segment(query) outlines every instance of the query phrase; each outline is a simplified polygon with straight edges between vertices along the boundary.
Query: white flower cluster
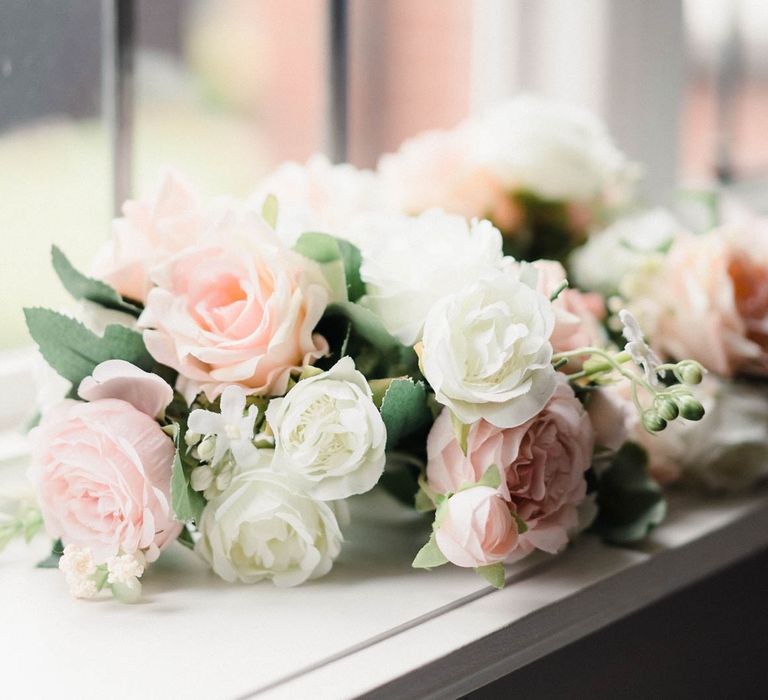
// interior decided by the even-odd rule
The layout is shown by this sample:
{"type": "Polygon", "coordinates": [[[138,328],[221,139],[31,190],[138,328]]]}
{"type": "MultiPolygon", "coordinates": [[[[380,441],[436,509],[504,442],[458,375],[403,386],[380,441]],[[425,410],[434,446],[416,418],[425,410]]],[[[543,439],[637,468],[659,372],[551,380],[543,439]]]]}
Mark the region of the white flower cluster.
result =
{"type": "Polygon", "coordinates": [[[384,471],[386,431],[381,415],[373,402],[370,386],[349,357],[344,357],[332,369],[303,378],[283,397],[270,400],[262,435],[254,435],[257,416],[255,405],[246,409],[247,397],[240,387],[228,387],[222,395],[220,412],[198,409],[190,413],[189,426],[200,440],[193,454],[204,463],[192,472],[192,488],[203,490],[208,501],[198,525],[201,535],[196,549],[224,580],[254,582],[268,577],[278,586],[292,586],[326,574],[340,551],[342,539],[335,502],[372,489],[384,471]]]}
{"type": "Polygon", "coordinates": [[[70,544],[65,547],[59,561],[59,569],[64,573],[71,596],[78,598],[94,598],[108,584],[114,597],[122,602],[131,603],[136,601],[140,598],[142,586],[139,580],[144,572],[146,562],[141,552],[119,555],[108,558],[105,563],[97,564],[92,551],[88,548],[82,548],[70,544]]]}

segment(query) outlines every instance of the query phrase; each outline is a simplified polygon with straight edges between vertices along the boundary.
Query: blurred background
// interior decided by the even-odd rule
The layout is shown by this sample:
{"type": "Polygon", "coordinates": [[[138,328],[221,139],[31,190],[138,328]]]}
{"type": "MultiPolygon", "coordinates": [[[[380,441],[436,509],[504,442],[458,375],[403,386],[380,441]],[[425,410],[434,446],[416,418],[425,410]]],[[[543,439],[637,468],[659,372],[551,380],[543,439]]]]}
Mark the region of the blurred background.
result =
{"type": "Polygon", "coordinates": [[[447,127],[524,89],[580,104],[597,112],[607,123],[621,149],[646,165],[645,197],[649,203],[664,203],[678,184],[695,188],[716,185],[740,189],[757,208],[768,208],[768,3],[763,0],[458,0],[127,0],[4,0],[0,5],[0,229],[4,245],[0,281],[0,350],[27,345],[21,305],[56,305],[65,298],[46,261],[51,243],[58,243],[78,266],[87,267],[98,243],[106,238],[113,209],[113,146],[108,123],[114,108],[115,37],[112,33],[116,8],[133,19],[133,31],[125,38],[134,49],[133,96],[126,103],[134,126],[119,158],[131,173],[122,189],[139,192],[152,185],[163,165],[179,167],[206,191],[245,194],[276,164],[287,159],[302,161],[317,151],[345,157],[358,166],[373,166],[381,153],[395,149],[403,139],[429,128],[447,127]]]}

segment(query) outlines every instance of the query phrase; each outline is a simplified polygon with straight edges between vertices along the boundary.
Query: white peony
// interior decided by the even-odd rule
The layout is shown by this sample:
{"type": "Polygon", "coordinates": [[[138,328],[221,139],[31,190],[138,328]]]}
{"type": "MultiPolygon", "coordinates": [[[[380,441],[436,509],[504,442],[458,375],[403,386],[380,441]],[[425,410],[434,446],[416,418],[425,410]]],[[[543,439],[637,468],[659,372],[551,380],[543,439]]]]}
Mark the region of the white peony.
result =
{"type": "Polygon", "coordinates": [[[398,215],[372,215],[359,219],[349,235],[361,249],[364,258],[359,272],[367,287],[367,295],[360,301],[380,317],[387,330],[405,344],[412,345],[420,339],[427,314],[437,301],[481,277],[493,274],[503,266],[502,241],[500,232],[488,221],[474,221],[469,223],[461,216],[448,214],[440,210],[431,210],[417,217],[398,215]]]}
{"type": "Polygon", "coordinates": [[[627,189],[627,183],[636,178],[636,169],[614,145],[604,125],[591,113],[578,107],[524,95],[508,101],[475,120],[476,159],[494,173],[507,191],[528,191],[543,199],[558,201],[586,201],[605,196],[609,190],[627,189]]]}
{"type": "Polygon", "coordinates": [[[621,218],[603,231],[590,237],[587,243],[574,252],[570,261],[574,280],[581,288],[595,291],[608,295],[616,293],[631,282],[631,277],[646,270],[652,270],[660,264],[664,254],[683,227],[666,209],[655,209],[650,211],[621,218]]]}
{"type": "MultiPolygon", "coordinates": [[[[206,505],[199,526],[202,536],[195,548],[210,565],[215,573],[228,582],[252,583],[270,578],[275,585],[282,587],[294,586],[326,574],[341,550],[342,536],[332,508],[324,502],[316,501],[296,490],[286,477],[274,473],[267,469],[256,469],[236,475],[227,490],[206,505]]],[[[267,463],[271,458],[271,451],[264,450],[262,457],[267,463]]]]}
{"type": "Polygon", "coordinates": [[[549,339],[554,327],[554,315],[550,300],[523,282],[512,272],[500,272],[496,276],[481,280],[444,299],[433,306],[425,323],[421,361],[424,374],[435,392],[437,400],[450,408],[460,421],[468,425],[482,418],[500,428],[510,428],[521,424],[540,412],[555,390],[555,371],[551,365],[552,347],[549,339]]]}
{"type": "Polygon", "coordinates": [[[368,491],[379,481],[385,465],[386,428],[380,414],[372,400],[370,387],[350,357],[344,357],[330,370],[298,382],[285,397],[271,400],[266,416],[275,437],[275,458],[272,467],[289,475],[294,482],[311,496],[321,500],[341,499],[368,491]]]}
{"type": "Polygon", "coordinates": [[[288,161],[265,178],[249,199],[250,205],[260,212],[266,197],[272,193],[278,201],[277,233],[287,245],[292,246],[302,233],[312,231],[338,235],[362,212],[376,210],[382,207],[377,175],[371,171],[358,169],[348,163],[333,165],[324,155],[314,155],[305,165],[288,161]]]}

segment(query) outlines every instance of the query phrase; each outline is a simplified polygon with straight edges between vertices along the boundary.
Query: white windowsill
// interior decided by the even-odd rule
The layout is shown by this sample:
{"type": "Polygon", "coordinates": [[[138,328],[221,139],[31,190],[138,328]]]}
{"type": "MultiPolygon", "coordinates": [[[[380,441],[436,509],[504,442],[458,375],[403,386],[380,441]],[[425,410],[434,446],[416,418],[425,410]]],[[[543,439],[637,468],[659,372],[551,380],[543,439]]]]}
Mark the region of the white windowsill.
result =
{"type": "Polygon", "coordinates": [[[509,585],[502,591],[492,590],[470,572],[446,566],[431,573],[411,570],[408,563],[426,536],[428,524],[382,495],[370,495],[353,502],[354,525],[341,559],[329,577],[297,589],[282,590],[265,583],[253,586],[230,585],[218,580],[180,545],[170,549],[145,578],[146,603],[125,607],[107,599],[96,602],[70,600],[58,572],[31,568],[46,551],[42,541],[31,551],[16,544],[0,558],[0,623],[6,632],[0,639],[0,656],[5,662],[1,690],[25,690],[28,697],[103,698],[106,688],[118,689],[120,698],[172,697],[199,698],[340,698],[369,692],[388,697],[455,697],[514,670],[768,545],[768,498],[764,493],[740,498],[702,500],[691,497],[673,499],[670,517],[642,550],[609,548],[587,535],[559,557],[532,557],[509,569],[509,585]]]}

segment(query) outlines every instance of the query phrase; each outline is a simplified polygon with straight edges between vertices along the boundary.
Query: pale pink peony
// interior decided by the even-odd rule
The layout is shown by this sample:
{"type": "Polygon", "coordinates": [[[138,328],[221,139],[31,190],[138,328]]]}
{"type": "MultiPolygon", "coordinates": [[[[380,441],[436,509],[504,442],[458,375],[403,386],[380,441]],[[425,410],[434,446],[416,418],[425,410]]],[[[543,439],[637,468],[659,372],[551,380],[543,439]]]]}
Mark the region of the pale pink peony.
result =
{"type": "Polygon", "coordinates": [[[92,275],[112,285],[121,295],[143,303],[151,286],[150,273],[155,266],[199,239],[213,215],[212,210],[205,207],[201,199],[177,174],[169,173],[162,180],[157,190],[152,196],[145,199],[127,201],[122,207],[123,217],[114,220],[112,237],[96,256],[91,269],[92,275]]]}
{"type": "Polygon", "coordinates": [[[520,535],[518,544],[511,558],[520,558],[536,548],[555,553],[567,543],[569,531],[578,526],[578,507],[586,496],[585,472],[591,464],[594,441],[593,432],[588,416],[566,381],[561,377],[552,397],[541,412],[522,425],[507,429],[500,429],[482,420],[472,425],[469,433],[467,455],[463,454],[456,440],[448,411],[444,410],[433,425],[427,444],[428,457],[427,474],[429,486],[437,493],[454,492],[467,483],[475,483],[491,465],[496,465],[504,478],[499,492],[510,502],[511,509],[527,524],[528,531],[520,535]]]}
{"type": "MultiPolygon", "coordinates": [[[[607,341],[606,333],[601,323],[606,314],[605,306],[601,295],[594,293],[585,293],[573,288],[565,288],[552,304],[555,315],[555,326],[550,339],[554,352],[565,352],[587,346],[604,346],[607,341]]],[[[566,280],[566,274],[562,265],[556,261],[540,260],[531,264],[538,272],[537,290],[549,298],[562,282],[566,280]]],[[[579,361],[571,360],[565,367],[565,371],[576,371],[579,367],[579,361]]]]}
{"type": "Polygon", "coordinates": [[[150,561],[156,558],[160,550],[176,538],[183,526],[174,520],[170,503],[170,480],[175,451],[173,442],[153,419],[123,400],[102,399],[89,403],[64,401],[47,412],[40,425],[30,433],[33,461],[28,475],[35,486],[47,533],[65,543],[92,550],[99,563],[121,552],[132,554],[142,550],[150,561]]]}
{"type": "Polygon", "coordinates": [[[522,223],[523,213],[520,207],[502,187],[498,179],[484,166],[474,162],[472,154],[472,133],[467,127],[460,127],[450,131],[433,131],[424,133],[403,143],[398,152],[384,155],[379,162],[379,171],[385,200],[398,211],[413,215],[437,208],[469,218],[487,218],[504,231],[516,230],[522,223]]]}
{"type": "Polygon", "coordinates": [[[178,388],[189,402],[202,390],[213,401],[228,385],[237,384],[250,393],[281,395],[286,391],[290,373],[324,355],[328,349],[325,339],[313,332],[326,307],[329,293],[315,264],[285,247],[266,224],[254,214],[234,213],[197,245],[185,250],[154,271],[153,280],[157,285],[148,295],[145,310],[139,320],[148,351],[159,362],[179,371],[178,388]]]}
{"type": "Polygon", "coordinates": [[[682,235],[677,238],[664,262],[664,269],[654,287],[653,303],[643,302],[643,312],[650,321],[654,345],[665,355],[678,359],[689,358],[697,360],[719,375],[729,377],[740,373],[768,375],[768,236],[756,226],[740,226],[715,230],[703,236],[682,235]]]}
{"type": "Polygon", "coordinates": [[[97,365],[90,376],[83,379],[78,388],[78,395],[87,402],[110,398],[123,400],[131,404],[138,410],[152,417],[160,416],[173,399],[173,390],[162,378],[155,374],[146,372],[124,360],[108,360],[97,365]]]}
{"type": "Polygon", "coordinates": [[[435,540],[439,549],[448,560],[458,566],[472,568],[490,565],[504,561],[517,545],[518,541],[517,525],[510,512],[509,505],[497,490],[484,486],[476,486],[453,495],[442,507],[435,531],[435,540]]]}

